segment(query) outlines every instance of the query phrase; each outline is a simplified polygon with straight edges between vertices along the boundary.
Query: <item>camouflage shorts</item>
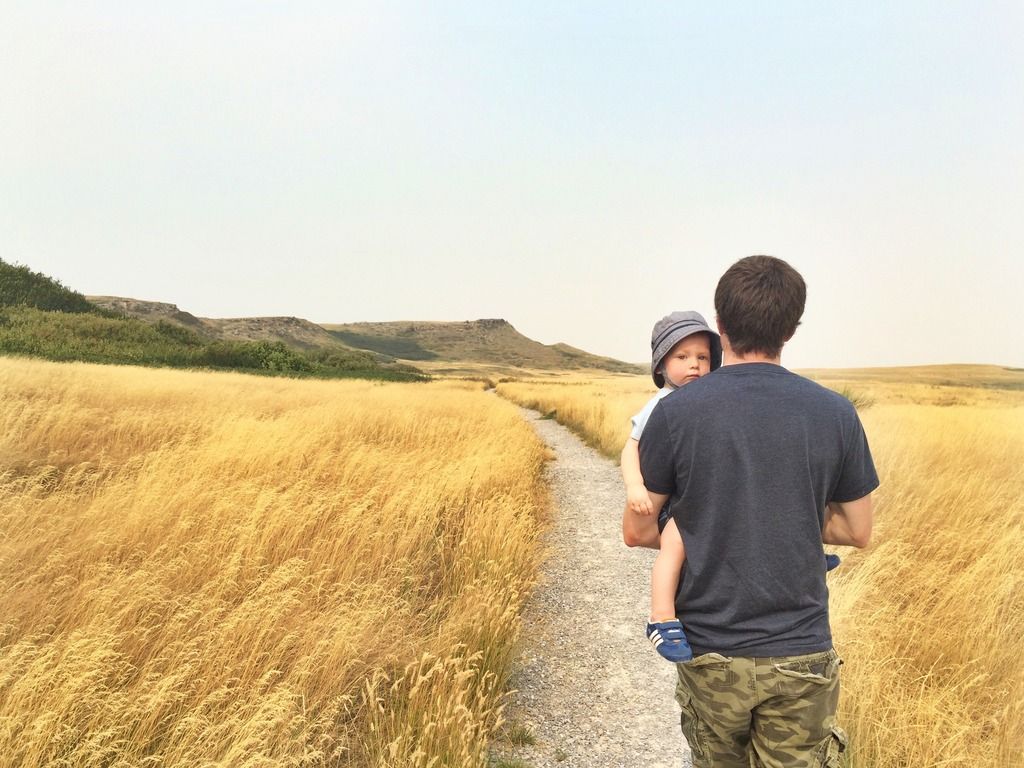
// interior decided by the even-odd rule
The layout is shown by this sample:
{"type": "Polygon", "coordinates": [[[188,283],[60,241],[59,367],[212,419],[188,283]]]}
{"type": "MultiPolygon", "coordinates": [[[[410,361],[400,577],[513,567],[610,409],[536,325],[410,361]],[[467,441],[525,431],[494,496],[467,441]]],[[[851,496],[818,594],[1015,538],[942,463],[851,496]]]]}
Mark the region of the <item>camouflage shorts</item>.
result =
{"type": "Polygon", "coordinates": [[[834,650],[806,655],[768,658],[725,657],[714,653],[701,655],[691,661],[677,665],[679,680],[675,695],[681,707],[681,722],[684,734],[693,754],[693,768],[840,768],[840,754],[846,748],[846,734],[834,724],[839,691],[839,668],[842,662],[834,650]]]}

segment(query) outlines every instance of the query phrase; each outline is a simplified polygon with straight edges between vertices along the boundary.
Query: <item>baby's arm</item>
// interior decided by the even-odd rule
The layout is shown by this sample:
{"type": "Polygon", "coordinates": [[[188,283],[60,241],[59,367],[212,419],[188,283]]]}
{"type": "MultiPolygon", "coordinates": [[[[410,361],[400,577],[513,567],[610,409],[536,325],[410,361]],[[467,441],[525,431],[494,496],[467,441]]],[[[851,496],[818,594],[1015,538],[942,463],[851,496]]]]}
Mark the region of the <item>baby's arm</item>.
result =
{"type": "Polygon", "coordinates": [[[621,453],[621,460],[620,464],[627,495],[627,508],[634,513],[644,515],[651,515],[653,511],[651,500],[645,485],[640,468],[639,447],[639,441],[631,437],[626,442],[621,453]]]}

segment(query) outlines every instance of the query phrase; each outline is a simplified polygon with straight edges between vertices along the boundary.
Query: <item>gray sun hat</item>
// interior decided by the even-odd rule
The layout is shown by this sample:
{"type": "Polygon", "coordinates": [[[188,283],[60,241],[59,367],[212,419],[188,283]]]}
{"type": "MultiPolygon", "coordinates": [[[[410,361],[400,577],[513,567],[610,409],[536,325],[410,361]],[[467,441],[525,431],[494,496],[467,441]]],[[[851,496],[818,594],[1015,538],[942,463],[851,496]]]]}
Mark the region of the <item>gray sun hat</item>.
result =
{"type": "Polygon", "coordinates": [[[654,382],[659,389],[665,386],[664,375],[659,371],[663,359],[678,342],[695,333],[708,333],[711,341],[711,371],[720,367],[722,359],[722,349],[719,335],[709,327],[705,319],[700,313],[693,311],[676,311],[664,317],[656,323],[652,331],[651,343],[652,353],[651,373],[654,382]]]}

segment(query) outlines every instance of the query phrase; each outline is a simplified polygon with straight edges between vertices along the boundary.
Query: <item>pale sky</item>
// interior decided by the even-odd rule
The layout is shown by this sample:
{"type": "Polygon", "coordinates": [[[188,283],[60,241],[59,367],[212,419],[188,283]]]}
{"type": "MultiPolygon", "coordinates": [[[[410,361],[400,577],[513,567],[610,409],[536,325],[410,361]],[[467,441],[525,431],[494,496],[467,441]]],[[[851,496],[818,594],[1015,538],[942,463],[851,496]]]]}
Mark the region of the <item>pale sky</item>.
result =
{"type": "Polygon", "coordinates": [[[804,321],[782,359],[791,368],[969,362],[1024,365],[1024,5],[1019,2],[775,3],[185,2],[0,2],[0,257],[51,275],[81,292],[167,301],[207,317],[293,315],[319,322],[504,318],[529,337],[633,361],[647,359],[651,324],[672,309],[697,309],[711,318],[716,280],[732,261],[757,252],[784,257],[805,275],[810,293],[804,321]]]}

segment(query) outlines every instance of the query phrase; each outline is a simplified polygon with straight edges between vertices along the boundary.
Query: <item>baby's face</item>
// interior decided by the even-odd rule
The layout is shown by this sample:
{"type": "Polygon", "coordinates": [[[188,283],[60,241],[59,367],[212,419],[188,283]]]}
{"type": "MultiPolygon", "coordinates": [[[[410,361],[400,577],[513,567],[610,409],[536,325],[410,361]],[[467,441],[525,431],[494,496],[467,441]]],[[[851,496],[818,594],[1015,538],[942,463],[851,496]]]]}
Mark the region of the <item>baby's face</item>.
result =
{"type": "Polygon", "coordinates": [[[708,373],[711,364],[710,340],[707,333],[697,333],[683,339],[675,345],[665,357],[662,364],[663,373],[668,384],[678,388],[708,373]]]}

